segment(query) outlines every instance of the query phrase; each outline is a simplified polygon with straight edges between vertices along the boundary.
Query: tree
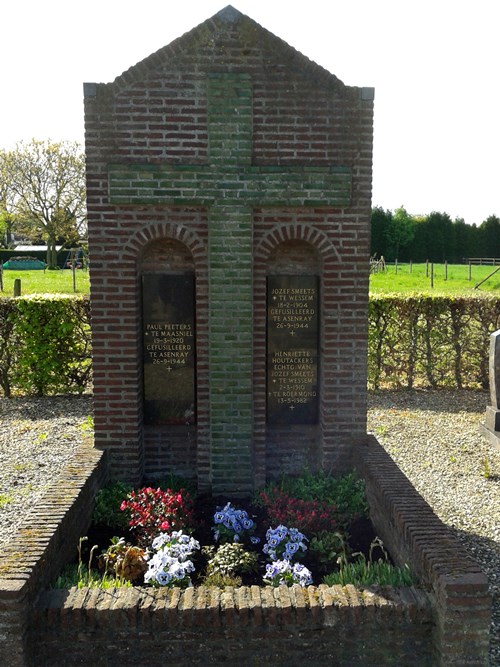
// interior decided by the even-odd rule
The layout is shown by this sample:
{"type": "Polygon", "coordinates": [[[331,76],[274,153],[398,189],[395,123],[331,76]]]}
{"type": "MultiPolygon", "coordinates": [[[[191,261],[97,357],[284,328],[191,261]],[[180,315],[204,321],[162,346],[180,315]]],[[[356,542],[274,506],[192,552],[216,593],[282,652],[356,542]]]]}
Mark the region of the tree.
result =
{"type": "Polygon", "coordinates": [[[409,245],[413,238],[415,232],[413,219],[407,212],[404,207],[399,207],[394,213],[387,230],[387,237],[389,245],[389,252],[388,250],[389,259],[399,259],[400,249],[409,245]]]}
{"type": "Polygon", "coordinates": [[[479,227],[481,251],[481,257],[500,257],[500,219],[494,215],[490,215],[479,227]]]}
{"type": "Polygon", "coordinates": [[[20,232],[31,238],[43,238],[47,244],[47,263],[49,268],[56,268],[56,244],[58,240],[74,242],[85,223],[85,166],[84,157],[78,144],[69,142],[53,143],[46,141],[32,140],[29,144],[18,143],[15,149],[0,156],[2,181],[6,190],[6,209],[14,218],[16,231],[20,232]]]}
{"type": "Polygon", "coordinates": [[[427,225],[429,237],[429,256],[426,258],[434,262],[442,262],[453,257],[455,253],[455,249],[456,245],[455,240],[454,230],[450,216],[446,213],[432,211],[427,218],[427,225]]]}
{"type": "Polygon", "coordinates": [[[371,256],[377,255],[380,257],[387,255],[387,231],[390,225],[392,218],[392,212],[388,210],[385,211],[382,207],[376,207],[372,209],[371,218],[371,256]]]}
{"type": "Polygon", "coordinates": [[[420,215],[418,216],[412,216],[414,227],[414,235],[412,240],[406,248],[406,259],[416,262],[425,262],[429,255],[428,249],[429,245],[427,216],[420,215]]]}

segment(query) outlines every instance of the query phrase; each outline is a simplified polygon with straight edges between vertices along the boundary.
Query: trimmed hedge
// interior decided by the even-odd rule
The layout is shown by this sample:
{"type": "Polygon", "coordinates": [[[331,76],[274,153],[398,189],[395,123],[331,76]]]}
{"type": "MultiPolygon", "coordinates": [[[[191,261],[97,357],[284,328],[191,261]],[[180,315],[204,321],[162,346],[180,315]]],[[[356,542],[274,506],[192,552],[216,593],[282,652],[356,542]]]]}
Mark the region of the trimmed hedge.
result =
{"type": "Polygon", "coordinates": [[[24,297],[0,299],[0,385],[6,397],[10,396],[14,390],[16,393],[42,395],[60,393],[83,392],[90,380],[91,368],[90,309],[89,297],[74,297],[62,295],[31,295],[24,297]]]}
{"type": "MultiPolygon", "coordinates": [[[[500,299],[487,295],[466,297],[410,295],[371,296],[369,310],[368,377],[371,388],[411,388],[416,386],[462,388],[489,387],[489,335],[500,327],[500,299]]],[[[82,392],[91,381],[90,301],[87,296],[35,295],[24,297],[0,299],[0,385],[6,397],[16,393],[44,395],[54,393],[82,392]]]]}
{"type": "Polygon", "coordinates": [[[491,333],[500,328],[500,299],[490,295],[459,297],[455,296],[399,295],[371,296],[369,310],[369,340],[368,367],[369,385],[374,388],[386,387],[411,389],[416,386],[463,388],[487,388],[489,383],[489,349],[491,333]]]}

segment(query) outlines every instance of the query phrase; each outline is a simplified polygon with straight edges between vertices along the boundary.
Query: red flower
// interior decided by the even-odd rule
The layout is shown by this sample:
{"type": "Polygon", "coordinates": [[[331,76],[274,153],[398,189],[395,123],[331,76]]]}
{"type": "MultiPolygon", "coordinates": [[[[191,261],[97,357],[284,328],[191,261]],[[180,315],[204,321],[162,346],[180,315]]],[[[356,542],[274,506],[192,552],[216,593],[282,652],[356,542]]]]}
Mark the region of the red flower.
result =
{"type": "Polygon", "coordinates": [[[321,531],[331,531],[335,529],[337,512],[336,507],[326,502],[294,498],[279,489],[272,489],[269,493],[261,492],[259,496],[260,501],[265,508],[271,521],[294,527],[306,534],[313,535],[321,531]]]}
{"type": "Polygon", "coordinates": [[[132,491],[121,504],[121,511],[128,511],[130,516],[129,525],[137,531],[139,542],[148,543],[162,531],[166,532],[172,528],[181,529],[188,529],[193,523],[193,501],[188,493],[184,490],[174,492],[169,489],[163,491],[159,488],[144,487],[136,491],[132,491]]]}

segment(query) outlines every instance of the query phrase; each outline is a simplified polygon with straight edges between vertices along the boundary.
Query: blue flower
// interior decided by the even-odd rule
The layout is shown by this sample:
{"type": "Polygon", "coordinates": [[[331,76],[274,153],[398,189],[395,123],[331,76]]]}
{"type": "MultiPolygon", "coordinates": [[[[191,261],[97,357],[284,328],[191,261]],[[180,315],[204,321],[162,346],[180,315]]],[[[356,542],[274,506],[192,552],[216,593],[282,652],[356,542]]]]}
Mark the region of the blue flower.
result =
{"type": "Polygon", "coordinates": [[[172,580],[173,578],[171,573],[167,571],[162,570],[157,572],[156,573],[156,580],[161,586],[165,586],[169,584],[172,580]]]}

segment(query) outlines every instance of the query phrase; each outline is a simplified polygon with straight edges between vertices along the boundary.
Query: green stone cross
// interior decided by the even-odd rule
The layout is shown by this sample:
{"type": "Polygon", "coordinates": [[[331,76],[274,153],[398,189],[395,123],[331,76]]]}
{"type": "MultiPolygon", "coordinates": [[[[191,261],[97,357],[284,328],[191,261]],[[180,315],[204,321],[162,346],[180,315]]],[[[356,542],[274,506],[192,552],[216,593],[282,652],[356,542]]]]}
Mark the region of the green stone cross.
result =
{"type": "Polygon", "coordinates": [[[253,260],[252,249],[252,207],[344,207],[350,204],[351,173],[349,169],[340,167],[290,166],[252,166],[252,87],[250,75],[242,73],[215,73],[208,76],[208,145],[209,165],[165,164],[110,165],[109,170],[110,203],[119,205],[207,206],[209,213],[209,373],[210,448],[212,487],[213,493],[242,494],[252,490],[252,467],[251,463],[253,412],[252,399],[253,260]]]}

